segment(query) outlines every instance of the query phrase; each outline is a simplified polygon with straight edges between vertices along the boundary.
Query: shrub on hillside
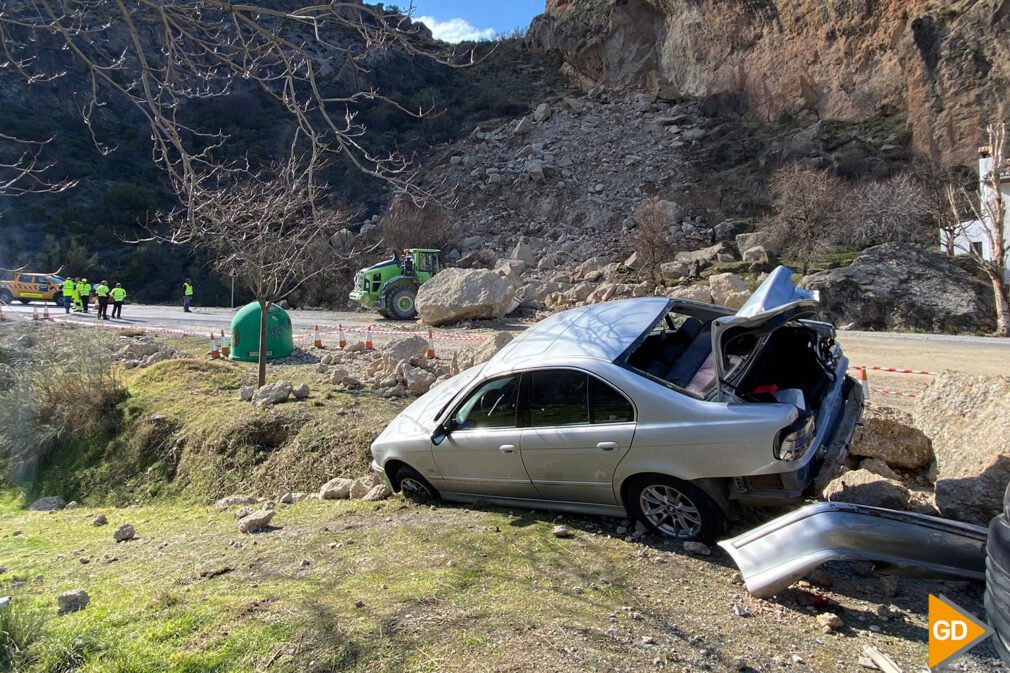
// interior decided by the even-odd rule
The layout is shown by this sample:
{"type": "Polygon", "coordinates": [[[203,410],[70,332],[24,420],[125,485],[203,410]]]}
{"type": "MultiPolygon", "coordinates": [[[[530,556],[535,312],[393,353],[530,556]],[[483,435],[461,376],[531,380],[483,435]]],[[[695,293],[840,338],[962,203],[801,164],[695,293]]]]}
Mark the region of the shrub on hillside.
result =
{"type": "Polygon", "coordinates": [[[107,427],[110,414],[125,393],[117,374],[112,341],[110,335],[83,330],[32,330],[18,338],[13,348],[5,349],[0,364],[4,371],[0,379],[0,459],[11,483],[21,484],[32,481],[40,461],[66,444],[71,437],[80,439],[107,427]]]}
{"type": "Polygon", "coordinates": [[[401,251],[407,248],[427,248],[444,249],[456,239],[456,223],[452,220],[444,207],[434,202],[419,204],[408,196],[400,195],[394,198],[389,210],[379,223],[379,234],[386,247],[401,251]]]}

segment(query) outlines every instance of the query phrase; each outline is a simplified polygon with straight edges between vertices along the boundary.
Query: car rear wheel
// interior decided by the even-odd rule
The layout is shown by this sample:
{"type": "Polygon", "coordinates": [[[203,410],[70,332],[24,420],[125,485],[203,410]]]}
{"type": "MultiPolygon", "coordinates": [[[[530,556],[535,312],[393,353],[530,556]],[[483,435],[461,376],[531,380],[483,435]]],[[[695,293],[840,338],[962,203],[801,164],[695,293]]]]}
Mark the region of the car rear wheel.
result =
{"type": "Polygon", "coordinates": [[[434,501],[438,499],[438,492],[426,479],[415,470],[408,466],[403,466],[397,472],[396,477],[398,488],[405,498],[421,504],[426,504],[434,501]]]}
{"type": "Polygon", "coordinates": [[[387,304],[387,308],[392,317],[399,320],[407,320],[415,318],[417,314],[415,303],[416,297],[416,290],[413,288],[406,287],[395,290],[390,296],[387,304]]]}
{"type": "MultiPolygon", "coordinates": [[[[1006,510],[1002,515],[993,519],[989,527],[987,546],[986,579],[986,593],[984,601],[989,622],[995,628],[996,636],[993,640],[996,649],[1006,664],[1010,666],[1010,514],[1006,510]]],[[[1010,485],[1004,500],[1005,508],[1010,509],[1010,485]]]]}
{"type": "Polygon", "coordinates": [[[661,536],[682,540],[711,541],[717,536],[724,522],[723,514],[709,496],[696,486],[685,481],[662,475],[647,475],[635,479],[629,487],[627,505],[630,515],[641,522],[651,531],[661,536]]]}
{"type": "Polygon", "coordinates": [[[4,289],[0,291],[0,299],[3,303],[10,304],[13,300],[13,296],[9,290],[4,289]]]}

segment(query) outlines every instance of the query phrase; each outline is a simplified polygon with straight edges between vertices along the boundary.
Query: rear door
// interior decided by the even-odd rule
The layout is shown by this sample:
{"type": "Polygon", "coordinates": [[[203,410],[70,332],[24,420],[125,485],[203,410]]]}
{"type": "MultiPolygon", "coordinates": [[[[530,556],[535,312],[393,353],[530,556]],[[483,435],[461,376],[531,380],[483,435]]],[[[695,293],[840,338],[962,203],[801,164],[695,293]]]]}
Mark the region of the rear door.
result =
{"type": "Polygon", "coordinates": [[[526,428],[522,432],[522,458],[534,487],[545,500],[613,505],[618,503],[613,488],[613,476],[618,464],[630,448],[636,428],[634,407],[625,395],[606,382],[581,370],[569,369],[549,369],[527,372],[526,377],[524,412],[526,428]]]}
{"type": "Polygon", "coordinates": [[[432,480],[434,485],[442,492],[500,497],[536,499],[537,495],[523,464],[519,449],[522,431],[518,425],[519,375],[510,375],[483,382],[468,394],[452,414],[453,430],[440,445],[433,447],[432,454],[441,477],[432,480]]]}

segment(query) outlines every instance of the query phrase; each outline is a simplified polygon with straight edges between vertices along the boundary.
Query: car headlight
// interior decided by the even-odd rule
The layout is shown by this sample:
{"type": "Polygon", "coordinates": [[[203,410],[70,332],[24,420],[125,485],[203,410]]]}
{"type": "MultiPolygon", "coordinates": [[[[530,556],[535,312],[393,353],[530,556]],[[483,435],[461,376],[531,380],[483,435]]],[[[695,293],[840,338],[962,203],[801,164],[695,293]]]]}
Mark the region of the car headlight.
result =
{"type": "Polygon", "coordinates": [[[777,460],[794,461],[803,457],[809,449],[816,433],[816,426],[814,414],[803,411],[793,423],[779,431],[773,452],[777,460]]]}

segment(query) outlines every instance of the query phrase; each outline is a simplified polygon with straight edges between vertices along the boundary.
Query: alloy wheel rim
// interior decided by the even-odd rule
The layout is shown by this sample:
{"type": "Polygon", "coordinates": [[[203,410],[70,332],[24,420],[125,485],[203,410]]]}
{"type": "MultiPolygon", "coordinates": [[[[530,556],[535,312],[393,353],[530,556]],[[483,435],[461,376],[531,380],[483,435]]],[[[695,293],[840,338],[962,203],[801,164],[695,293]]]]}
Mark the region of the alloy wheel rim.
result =
{"type": "Polygon", "coordinates": [[[667,485],[655,484],[643,489],[640,496],[641,511],[650,524],[663,534],[676,538],[684,538],[698,536],[702,527],[701,513],[691,499],[676,488],[667,485]]]}
{"type": "Polygon", "coordinates": [[[400,485],[401,491],[414,495],[422,499],[431,499],[432,495],[429,489],[422,483],[412,478],[408,477],[403,479],[402,478],[400,485]]]}

